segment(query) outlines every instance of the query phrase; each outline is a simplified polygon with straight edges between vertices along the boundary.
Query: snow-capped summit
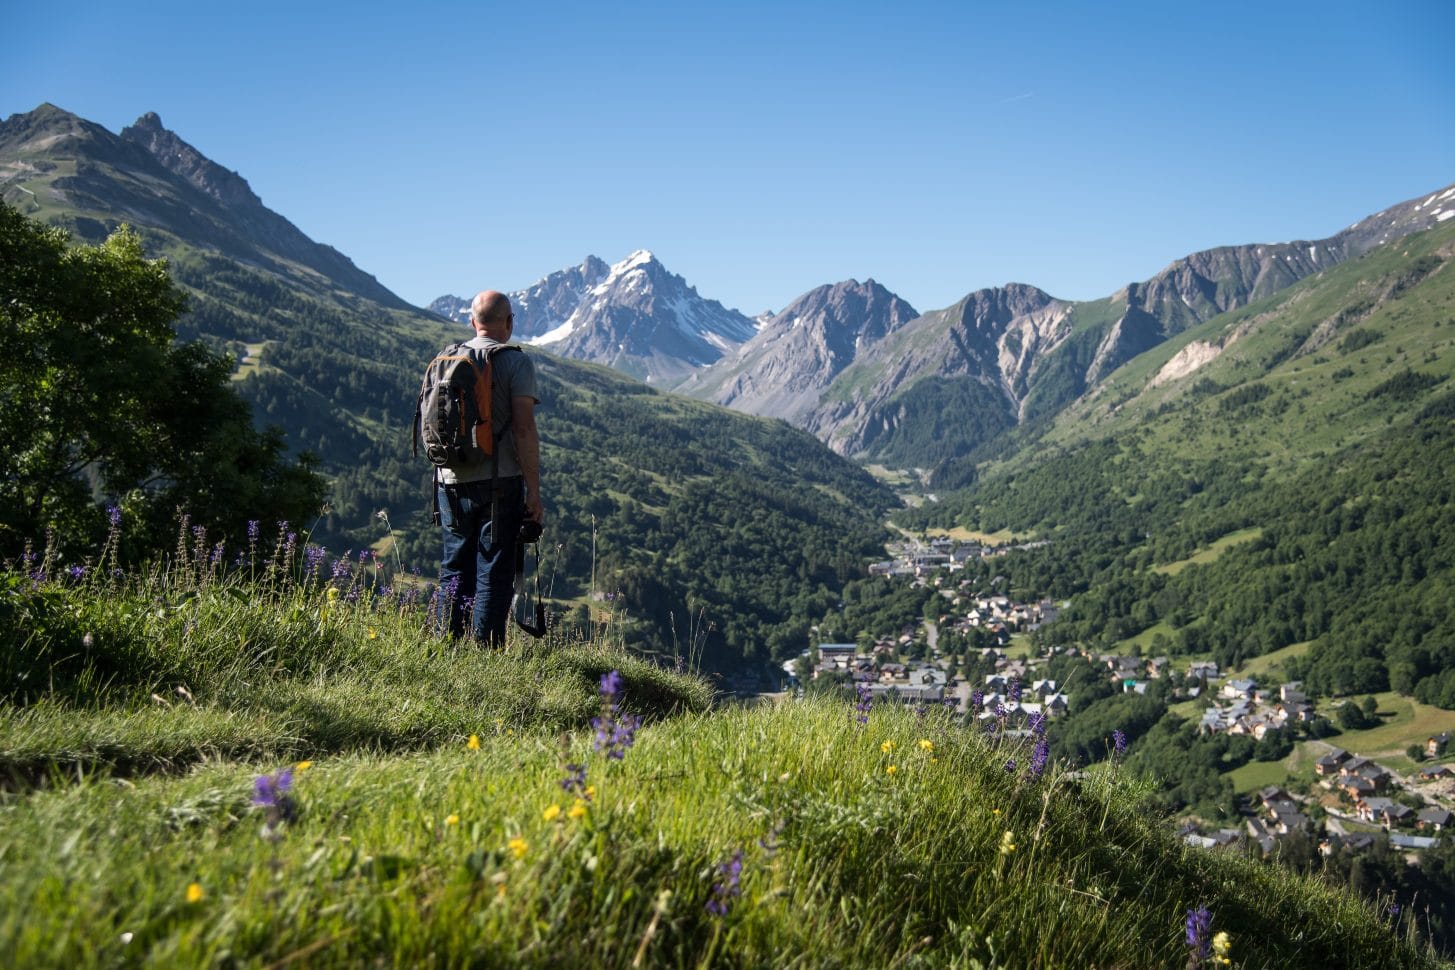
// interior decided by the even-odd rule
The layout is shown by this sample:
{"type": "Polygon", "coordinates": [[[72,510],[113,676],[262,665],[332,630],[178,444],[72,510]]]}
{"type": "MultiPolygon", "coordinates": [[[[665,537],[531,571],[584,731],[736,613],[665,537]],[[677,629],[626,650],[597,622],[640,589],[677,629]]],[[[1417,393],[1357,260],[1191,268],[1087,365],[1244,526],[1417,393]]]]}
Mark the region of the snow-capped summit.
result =
{"type": "Polygon", "coordinates": [[[756,333],[755,321],[702,296],[681,277],[669,272],[649,250],[639,249],[610,266],[592,256],[576,268],[551,275],[526,291],[510,295],[517,306],[517,336],[560,355],[603,363],[659,386],[670,387],[736,348],[756,333]]]}

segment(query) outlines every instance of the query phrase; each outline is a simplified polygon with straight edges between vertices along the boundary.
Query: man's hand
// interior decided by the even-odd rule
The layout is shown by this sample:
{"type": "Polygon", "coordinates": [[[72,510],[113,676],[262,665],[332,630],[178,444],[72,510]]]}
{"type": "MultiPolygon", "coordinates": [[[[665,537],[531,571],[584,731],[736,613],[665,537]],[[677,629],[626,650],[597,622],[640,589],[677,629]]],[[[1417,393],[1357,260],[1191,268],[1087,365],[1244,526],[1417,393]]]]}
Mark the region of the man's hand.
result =
{"type": "Polygon", "coordinates": [[[526,504],[527,518],[538,523],[544,524],[544,515],[543,504],[539,496],[531,493],[527,498],[526,504]]]}

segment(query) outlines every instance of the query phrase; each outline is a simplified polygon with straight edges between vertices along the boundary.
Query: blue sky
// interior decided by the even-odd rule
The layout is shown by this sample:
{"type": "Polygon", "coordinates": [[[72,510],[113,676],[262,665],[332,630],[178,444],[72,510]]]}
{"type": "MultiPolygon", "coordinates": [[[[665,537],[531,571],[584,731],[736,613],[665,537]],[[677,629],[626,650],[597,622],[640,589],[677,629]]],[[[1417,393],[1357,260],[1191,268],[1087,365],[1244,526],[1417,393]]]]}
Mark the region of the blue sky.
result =
{"type": "Polygon", "coordinates": [[[515,289],[593,253],[611,261],[647,247],[707,296],[751,314],[780,307],[816,284],[872,276],[924,311],[949,305],[971,290],[1017,280],[1072,300],[1101,297],[1187,253],[1216,245],[1322,237],[1384,207],[1455,181],[1455,2],[1429,2],[1013,3],[736,3],[534,4],[188,3],[26,5],[8,12],[6,55],[0,63],[0,116],[52,102],[117,131],[148,110],[214,160],[243,174],[264,202],[413,302],[490,287],[515,289]]]}

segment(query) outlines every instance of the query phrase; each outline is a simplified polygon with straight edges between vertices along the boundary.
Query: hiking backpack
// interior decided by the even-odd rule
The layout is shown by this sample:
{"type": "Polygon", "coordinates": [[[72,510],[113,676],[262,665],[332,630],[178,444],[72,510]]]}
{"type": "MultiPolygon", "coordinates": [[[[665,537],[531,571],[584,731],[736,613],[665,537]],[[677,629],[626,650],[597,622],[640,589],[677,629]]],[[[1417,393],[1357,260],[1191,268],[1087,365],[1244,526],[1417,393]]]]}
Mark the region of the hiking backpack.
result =
{"type": "Polygon", "coordinates": [[[503,345],[484,350],[457,343],[447,347],[428,364],[421,384],[414,419],[413,452],[417,457],[422,442],[426,455],[436,468],[457,468],[477,462],[483,457],[494,457],[496,440],[492,430],[492,355],[501,350],[519,350],[518,347],[503,345]]]}

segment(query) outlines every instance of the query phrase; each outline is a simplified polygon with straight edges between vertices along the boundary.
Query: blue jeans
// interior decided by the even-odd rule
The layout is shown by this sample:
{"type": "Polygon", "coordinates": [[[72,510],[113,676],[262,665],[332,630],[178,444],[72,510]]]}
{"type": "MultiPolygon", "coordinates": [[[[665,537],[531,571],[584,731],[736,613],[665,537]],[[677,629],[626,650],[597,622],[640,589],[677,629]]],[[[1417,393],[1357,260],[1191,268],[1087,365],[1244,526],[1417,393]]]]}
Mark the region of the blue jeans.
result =
{"type": "Polygon", "coordinates": [[[436,616],[439,627],[457,638],[464,635],[467,614],[472,617],[471,632],[474,638],[489,645],[504,645],[511,605],[518,533],[524,517],[524,481],[518,476],[499,479],[493,504],[490,480],[447,486],[437,484],[442,530],[441,586],[436,616]],[[492,503],[497,517],[492,524],[492,503]]]}

